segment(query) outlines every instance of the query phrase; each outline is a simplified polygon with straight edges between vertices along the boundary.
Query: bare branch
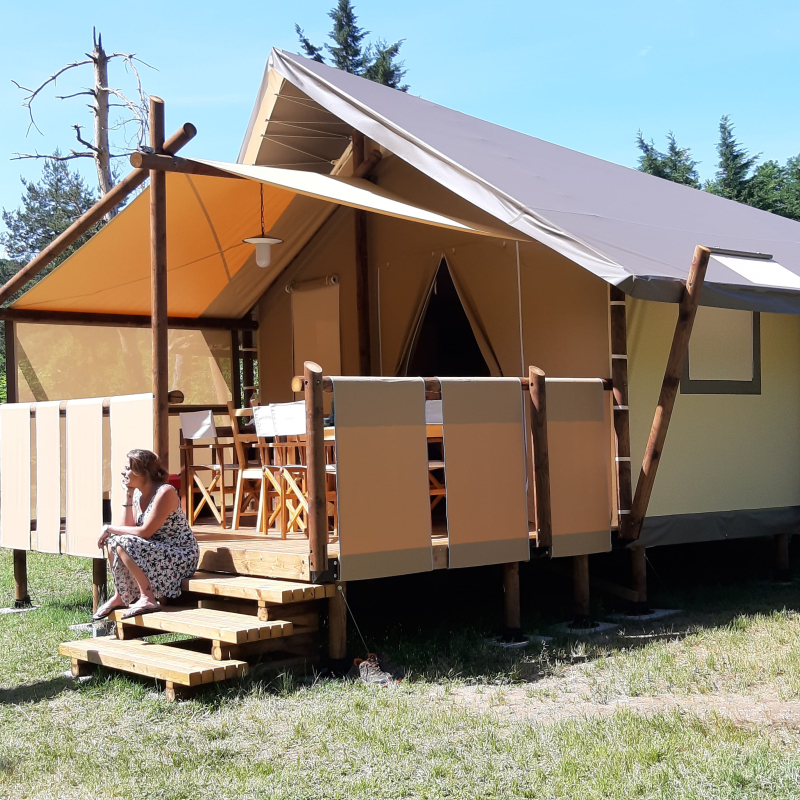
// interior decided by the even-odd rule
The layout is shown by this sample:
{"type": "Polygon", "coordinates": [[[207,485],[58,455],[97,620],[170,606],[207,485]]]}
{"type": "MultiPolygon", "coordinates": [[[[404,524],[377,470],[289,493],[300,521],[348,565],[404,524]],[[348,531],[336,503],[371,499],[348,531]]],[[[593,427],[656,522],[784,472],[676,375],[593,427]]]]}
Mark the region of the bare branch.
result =
{"type": "Polygon", "coordinates": [[[54,161],[67,161],[79,158],[94,158],[94,152],[78,152],[72,149],[69,155],[64,155],[40,154],[36,152],[32,154],[26,153],[15,153],[11,160],[36,159],[46,159],[54,161]]]}
{"type": "Polygon", "coordinates": [[[140,63],[153,70],[158,71],[158,69],[134,54],[128,54],[119,52],[115,52],[107,56],[108,60],[118,57],[122,57],[126,61],[132,65],[132,61],[136,61],[140,63]]]}
{"type": "Polygon", "coordinates": [[[78,142],[85,146],[94,153],[98,152],[97,148],[89,142],[85,140],[81,137],[81,131],[82,127],[76,124],[72,126],[75,131],[78,142]]]}
{"type": "Polygon", "coordinates": [[[64,96],[56,96],[56,99],[70,99],[78,96],[87,95],[94,97],[95,93],[89,89],[85,91],[77,92],[76,93],[64,96]]]}
{"type": "Polygon", "coordinates": [[[29,112],[30,122],[26,133],[26,137],[29,133],[32,126],[42,135],[41,131],[36,124],[32,112],[32,102],[41,91],[51,83],[55,83],[61,75],[71,69],[91,63],[93,59],[89,58],[88,60],[74,62],[62,68],[52,75],[35,89],[31,89],[23,86],[16,81],[12,79],[12,82],[20,89],[28,93],[23,103],[23,107],[27,108],[29,112]]]}

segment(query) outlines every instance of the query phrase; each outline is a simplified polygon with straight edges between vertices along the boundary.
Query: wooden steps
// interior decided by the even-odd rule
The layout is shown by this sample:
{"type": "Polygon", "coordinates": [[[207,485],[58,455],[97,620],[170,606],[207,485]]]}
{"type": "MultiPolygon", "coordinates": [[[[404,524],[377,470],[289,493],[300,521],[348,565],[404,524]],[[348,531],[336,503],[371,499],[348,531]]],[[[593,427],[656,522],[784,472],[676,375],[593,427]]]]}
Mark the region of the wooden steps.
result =
{"type": "Polygon", "coordinates": [[[245,675],[249,669],[247,663],[239,660],[214,660],[211,655],[182,649],[167,645],[155,644],[139,640],[123,641],[108,637],[101,637],[63,643],[59,646],[59,654],[73,660],[73,674],[79,674],[83,671],[81,663],[103,666],[163,680],[169,683],[192,687],[245,675]]]}
{"type": "Polygon", "coordinates": [[[234,575],[205,572],[198,572],[182,582],[182,590],[228,598],[259,601],[277,604],[288,604],[325,598],[333,595],[335,588],[333,584],[321,585],[285,581],[241,575],[234,575]]]}
{"type": "Polygon", "coordinates": [[[254,616],[213,609],[197,608],[167,608],[165,610],[137,616],[124,620],[120,619],[124,611],[113,611],[109,618],[117,623],[122,639],[128,638],[125,634],[126,626],[147,630],[145,634],[135,631],[139,636],[161,632],[178,633],[230,644],[241,644],[292,635],[293,626],[291,622],[281,620],[263,621],[254,616]]]}

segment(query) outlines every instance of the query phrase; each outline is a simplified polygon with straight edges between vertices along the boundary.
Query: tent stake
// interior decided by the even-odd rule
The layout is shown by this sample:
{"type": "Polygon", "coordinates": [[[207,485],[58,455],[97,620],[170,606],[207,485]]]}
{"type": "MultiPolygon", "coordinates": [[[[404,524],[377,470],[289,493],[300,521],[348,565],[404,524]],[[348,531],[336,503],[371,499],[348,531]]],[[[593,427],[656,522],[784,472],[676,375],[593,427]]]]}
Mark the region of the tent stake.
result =
{"type": "Polygon", "coordinates": [[[503,640],[507,642],[517,642],[522,641],[520,595],[519,562],[503,563],[504,615],[503,640]]]}
{"type": "Polygon", "coordinates": [[[688,351],[692,329],[711,252],[708,248],[698,245],[695,249],[694,256],[681,301],[674,335],[656,410],[635,492],[630,518],[630,539],[638,539],[646,514],[677,394],[684,362],[688,351]]]}

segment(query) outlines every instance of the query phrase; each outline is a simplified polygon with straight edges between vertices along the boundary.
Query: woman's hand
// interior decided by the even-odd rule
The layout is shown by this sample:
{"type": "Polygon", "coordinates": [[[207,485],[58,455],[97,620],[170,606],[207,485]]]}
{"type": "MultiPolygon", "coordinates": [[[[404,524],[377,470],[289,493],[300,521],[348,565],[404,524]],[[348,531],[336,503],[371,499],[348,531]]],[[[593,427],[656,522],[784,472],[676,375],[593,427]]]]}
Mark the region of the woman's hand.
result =
{"type": "Polygon", "coordinates": [[[104,547],[111,534],[109,532],[109,525],[105,524],[102,528],[101,534],[98,539],[98,548],[101,549],[104,547]]]}

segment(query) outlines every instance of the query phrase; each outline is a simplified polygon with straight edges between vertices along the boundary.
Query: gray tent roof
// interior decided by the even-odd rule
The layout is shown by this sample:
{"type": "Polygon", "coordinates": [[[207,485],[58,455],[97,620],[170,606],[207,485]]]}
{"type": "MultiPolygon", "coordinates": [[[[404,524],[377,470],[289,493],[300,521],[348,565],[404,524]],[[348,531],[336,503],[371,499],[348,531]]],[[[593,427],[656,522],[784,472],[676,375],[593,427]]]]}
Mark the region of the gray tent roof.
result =
{"type": "MultiPolygon", "coordinates": [[[[711,259],[701,300],[706,305],[800,314],[800,291],[786,286],[800,286],[800,223],[596,158],[470,116],[278,49],[272,51],[267,65],[325,109],[476,206],[553,249],[634,297],[677,302],[697,244],[734,250],[772,254],[777,265],[768,262],[765,274],[751,268],[735,271],[720,260],[711,259]]],[[[255,116],[266,84],[266,75],[256,105],[255,116]]]]}

